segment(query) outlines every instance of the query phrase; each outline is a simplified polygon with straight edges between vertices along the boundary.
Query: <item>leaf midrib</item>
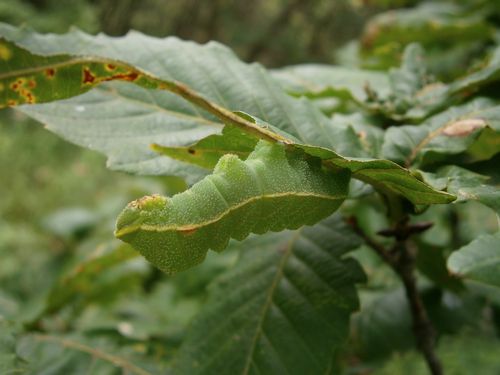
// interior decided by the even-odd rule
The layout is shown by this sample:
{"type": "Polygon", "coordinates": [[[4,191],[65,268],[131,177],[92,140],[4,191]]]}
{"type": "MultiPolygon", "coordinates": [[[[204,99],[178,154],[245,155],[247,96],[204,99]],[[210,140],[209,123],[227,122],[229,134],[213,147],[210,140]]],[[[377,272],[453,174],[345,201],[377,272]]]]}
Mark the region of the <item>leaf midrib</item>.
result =
{"type": "Polygon", "coordinates": [[[118,237],[140,230],[153,232],[184,231],[188,232],[197,230],[215,223],[221,220],[226,216],[244,206],[258,200],[265,199],[281,198],[290,196],[301,197],[311,197],[328,200],[334,200],[345,199],[346,195],[329,195],[301,192],[287,192],[283,193],[266,194],[248,198],[230,207],[213,218],[209,220],[200,223],[183,225],[180,226],[176,225],[158,225],[142,224],[130,226],[126,226],[116,231],[115,234],[118,237]]]}
{"type": "Polygon", "coordinates": [[[268,311],[272,304],[274,293],[282,278],[285,265],[292,253],[293,245],[302,232],[298,230],[287,244],[285,249],[286,251],[277,267],[277,271],[272,283],[269,288],[267,293],[268,295],[261,311],[255,334],[251,342],[247,360],[243,369],[242,375],[248,375],[257,345],[259,339],[263,332],[263,326],[264,320],[267,315],[268,311]]]}
{"type": "MultiPolygon", "coordinates": [[[[223,125],[223,124],[209,120],[201,116],[193,115],[171,110],[164,107],[162,107],[155,103],[149,103],[132,98],[124,95],[114,87],[99,86],[97,89],[116,97],[136,104],[154,110],[161,112],[165,112],[167,115],[180,118],[184,118],[201,124],[217,126],[219,127],[223,125]]],[[[197,112],[197,107],[193,106],[193,107],[197,112]]],[[[137,85],[133,85],[136,87],[141,87],[137,85]]]]}

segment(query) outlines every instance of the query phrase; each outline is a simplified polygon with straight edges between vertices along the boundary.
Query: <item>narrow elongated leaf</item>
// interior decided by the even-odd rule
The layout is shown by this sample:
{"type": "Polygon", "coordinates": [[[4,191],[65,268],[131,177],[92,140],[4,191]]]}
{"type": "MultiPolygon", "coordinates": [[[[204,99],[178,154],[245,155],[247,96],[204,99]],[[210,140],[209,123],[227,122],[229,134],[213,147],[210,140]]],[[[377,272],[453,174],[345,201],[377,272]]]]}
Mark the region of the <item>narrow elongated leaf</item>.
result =
{"type": "Polygon", "coordinates": [[[484,235],[476,239],[467,245],[454,252],[448,259],[448,269],[453,273],[461,277],[500,288],[500,232],[490,235],[484,235]]]}
{"type": "Polygon", "coordinates": [[[236,266],[226,274],[222,275],[212,289],[211,297],[191,328],[174,364],[173,372],[181,374],[219,374],[223,375],[258,374],[334,374],[337,369],[336,359],[348,333],[349,315],[358,305],[354,284],[363,280],[363,274],[358,264],[351,259],[341,259],[344,254],[360,245],[360,241],[342,221],[339,216],[334,216],[312,227],[306,227],[294,232],[285,232],[251,238],[243,243],[242,257],[236,266]]]}
{"type": "Polygon", "coordinates": [[[451,108],[430,118],[422,124],[417,126],[410,125],[394,127],[387,130],[383,147],[383,155],[387,158],[407,166],[429,163],[436,160],[439,155],[453,155],[466,151],[480,135],[485,128],[490,128],[496,133],[500,132],[500,107],[488,99],[478,98],[466,104],[451,108]]]}
{"type": "Polygon", "coordinates": [[[226,247],[230,238],[242,240],[252,233],[262,234],[268,231],[280,231],[284,229],[295,229],[305,224],[311,225],[333,213],[347,196],[349,173],[346,169],[335,173],[321,171],[320,163],[306,162],[301,155],[287,155],[283,146],[262,141],[244,163],[235,155],[226,155],[220,159],[213,173],[187,191],[179,194],[170,199],[158,196],[146,197],[131,203],[118,218],[116,236],[130,243],[155,265],[167,273],[174,273],[196,265],[204,259],[208,249],[220,251],[226,247]]]}

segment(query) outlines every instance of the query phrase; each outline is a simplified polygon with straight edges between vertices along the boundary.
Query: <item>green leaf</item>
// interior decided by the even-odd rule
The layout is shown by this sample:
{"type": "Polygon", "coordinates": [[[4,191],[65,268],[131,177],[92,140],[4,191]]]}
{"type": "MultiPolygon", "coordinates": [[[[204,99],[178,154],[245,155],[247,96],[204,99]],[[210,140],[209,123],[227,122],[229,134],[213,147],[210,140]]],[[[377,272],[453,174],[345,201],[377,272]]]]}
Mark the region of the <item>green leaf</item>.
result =
{"type": "MultiPolygon", "coordinates": [[[[274,73],[288,92],[296,95],[300,94],[312,97],[333,97],[341,100],[351,100],[367,111],[372,113],[381,114],[393,120],[417,122],[440,110],[444,109],[448,105],[461,101],[482,87],[500,79],[500,47],[496,48],[488,59],[479,68],[449,84],[432,80],[427,72],[423,50],[420,45],[412,43],[405,48],[401,66],[390,70],[387,76],[377,72],[360,70],[356,72],[343,68],[331,67],[301,66],[289,68],[274,73]],[[356,79],[352,78],[352,74],[356,75],[356,79]],[[347,79],[349,84],[343,82],[347,79]],[[362,80],[366,81],[364,86],[362,80]]],[[[343,107],[337,104],[336,109],[341,111],[343,107]]]]}
{"type": "Polygon", "coordinates": [[[351,326],[352,334],[352,344],[357,354],[365,359],[371,359],[384,357],[396,350],[406,350],[410,348],[414,345],[414,339],[411,330],[411,314],[402,288],[394,288],[396,289],[381,291],[373,290],[364,292],[360,291],[360,296],[362,304],[360,311],[353,315],[351,326]]]}
{"type": "MultiPolygon", "coordinates": [[[[283,92],[280,86],[261,66],[243,64],[228,48],[216,43],[210,43],[204,46],[181,41],[176,38],[158,39],[131,32],[125,38],[113,38],[100,35],[96,37],[74,31],[65,35],[40,35],[26,29],[18,29],[2,24],[0,28],[0,35],[37,55],[54,55],[60,54],[92,57],[89,61],[107,59],[121,61],[166,83],[180,82],[214,103],[227,109],[247,112],[298,138],[303,142],[331,147],[340,152],[352,153],[352,135],[328,126],[328,118],[309,101],[291,98],[283,92]],[[134,53],[139,48],[143,53],[134,53]]],[[[173,102],[170,95],[158,95],[114,85],[110,92],[101,92],[99,98],[88,96],[84,104],[75,99],[62,103],[23,108],[24,112],[47,124],[54,131],[65,136],[75,142],[84,143],[80,127],[74,124],[75,115],[80,116],[75,107],[84,106],[86,115],[93,114],[93,123],[99,122],[97,114],[105,112],[113,121],[107,124],[105,134],[114,134],[130,130],[129,120],[131,113],[154,114],[159,117],[154,127],[156,133],[168,131],[167,122],[179,121],[178,112],[188,123],[174,128],[199,127],[201,123],[210,125],[212,134],[218,131],[213,117],[176,98],[173,102]],[[123,102],[121,96],[132,97],[134,110],[123,113],[129,104],[129,99],[123,102]],[[102,105],[104,101],[115,103],[111,117],[107,105],[102,105]],[[158,105],[166,110],[155,111],[158,105]],[[196,117],[202,117],[202,121],[194,121],[196,117]],[[190,117],[183,116],[187,111],[190,117]]],[[[194,139],[181,139],[181,143],[164,135],[164,139],[169,139],[169,143],[163,143],[161,139],[154,143],[177,146],[193,143],[194,139]]],[[[141,152],[134,150],[136,155],[148,160],[145,154],[156,157],[149,149],[141,152]]],[[[141,76],[133,80],[136,84],[152,85],[141,76]]],[[[120,146],[118,142],[105,137],[101,142],[114,143],[117,150],[120,146]]],[[[76,76],[79,85],[86,74],[80,70],[76,76]]],[[[33,66],[42,61],[35,56],[30,59],[33,66]]],[[[95,68],[101,73],[106,70],[102,63],[95,68]]],[[[119,157],[128,157],[127,163],[134,154],[125,153],[119,157]]],[[[103,124],[95,124],[96,129],[91,133],[95,139],[96,130],[103,124]]],[[[128,139],[132,145],[141,140],[128,139]]],[[[194,132],[185,131],[191,138],[194,132]]]]}
{"type": "Polygon", "coordinates": [[[109,245],[101,245],[83,261],[79,262],[62,276],[53,287],[48,295],[46,305],[43,314],[48,314],[53,313],[65,305],[74,300],[82,299],[90,295],[97,284],[98,278],[106,271],[117,265],[124,263],[139,256],[139,254],[129,246],[122,244],[118,246],[114,243],[109,245]]]}
{"type": "Polygon", "coordinates": [[[294,232],[285,232],[251,238],[243,243],[242,257],[234,268],[221,276],[211,290],[211,295],[200,315],[195,319],[179,352],[173,368],[174,373],[185,374],[318,374],[336,373],[337,367],[336,359],[347,337],[349,316],[358,305],[354,284],[363,280],[363,274],[356,262],[351,259],[342,259],[344,254],[360,245],[360,241],[338,215],[334,216],[312,227],[306,227],[294,232]]]}
{"type": "Polygon", "coordinates": [[[467,245],[454,252],[449,258],[447,263],[449,271],[459,276],[471,280],[494,286],[500,288],[500,232],[490,235],[484,235],[477,238],[467,245]]]}
{"type": "Polygon", "coordinates": [[[11,324],[3,320],[0,315],[0,373],[7,375],[22,373],[25,371],[25,364],[16,352],[16,347],[17,329],[11,324]]]}
{"type": "Polygon", "coordinates": [[[418,251],[416,259],[416,265],[419,271],[437,285],[442,288],[457,293],[463,291],[464,287],[461,281],[449,273],[446,264],[446,257],[442,248],[435,246],[429,245],[423,242],[418,242],[418,251]]]}
{"type": "Polygon", "coordinates": [[[382,154],[387,158],[406,166],[427,164],[447,156],[462,153],[468,149],[486,128],[490,128],[497,133],[500,132],[500,107],[488,99],[478,98],[464,105],[453,107],[428,119],[423,123],[417,126],[409,125],[392,127],[386,131],[382,154]]]}
{"type": "MultiPolygon", "coordinates": [[[[435,189],[422,181],[409,171],[390,161],[380,159],[346,158],[329,149],[293,143],[289,145],[302,150],[309,155],[323,159],[326,164],[334,168],[345,168],[350,170],[356,178],[372,185],[382,190],[402,195],[414,204],[437,204],[448,203],[456,199],[452,195],[435,189]]],[[[225,153],[232,153],[243,157],[247,156],[252,139],[248,137],[239,137],[239,142],[231,142],[232,136],[229,131],[224,131],[222,135],[210,136],[193,145],[183,148],[174,148],[154,145],[153,149],[162,154],[209,168],[225,153]]],[[[377,153],[381,145],[382,132],[374,126],[357,122],[353,127],[353,132],[355,128],[363,141],[366,152],[377,153]]],[[[335,115],[335,121],[354,121],[362,118],[355,115],[349,116],[335,115]]]]}
{"type": "Polygon", "coordinates": [[[331,122],[332,126],[340,127],[341,126],[351,126],[359,139],[361,146],[364,151],[364,155],[363,156],[376,158],[381,156],[381,150],[384,138],[384,130],[379,125],[380,125],[375,118],[365,116],[359,113],[355,113],[351,114],[334,114],[331,118],[331,122]]]}
{"type": "MultiPolygon", "coordinates": [[[[27,102],[41,102],[60,99],[79,94],[107,81],[120,80],[131,81],[140,86],[172,91],[176,94],[157,91],[148,91],[135,86],[121,84],[107,85],[71,101],[23,108],[28,114],[45,123],[47,127],[71,141],[107,154],[110,166],[117,169],[147,174],[174,174],[189,178],[192,183],[205,173],[197,168],[160,157],[148,147],[154,142],[178,146],[192,143],[198,139],[221,130],[220,116],[223,112],[222,121],[231,123],[227,116],[244,124],[244,119],[206,100],[182,85],[171,80],[169,68],[153,64],[161,56],[162,42],[136,34],[128,38],[141,45],[152,44],[152,53],[157,53],[154,59],[137,59],[135,54],[127,59],[130,54],[125,44],[109,38],[111,48],[104,46],[89,48],[88,35],[76,33],[66,35],[64,42],[49,36],[45,38],[45,49],[39,52],[50,57],[33,54],[6,40],[1,41],[6,60],[2,62],[6,72],[0,76],[3,88],[0,105],[14,105],[27,102]],[[79,56],[86,50],[89,57],[75,57],[68,54],[52,56],[57,53],[68,53],[68,50],[79,56]],[[143,70],[149,68],[167,79],[163,80],[143,70]],[[191,105],[175,95],[186,96],[191,105]],[[135,66],[117,61],[121,59],[132,62],[135,66]],[[100,57],[94,57],[100,49],[102,53],[100,57]],[[85,48],[73,48],[85,44],[85,48]],[[208,113],[215,111],[215,116],[208,113]]],[[[227,49],[215,44],[203,47],[172,38],[164,44],[175,56],[178,50],[184,50],[184,58],[191,59],[191,55],[199,55],[197,50],[201,49],[217,65],[220,58],[229,55],[236,64],[243,65],[227,49]]],[[[36,50],[39,44],[30,39],[44,38],[27,30],[15,29],[6,25],[0,25],[0,32],[25,43],[36,50]]],[[[185,80],[204,90],[212,89],[210,76],[203,79],[185,80]]],[[[184,61],[173,61],[171,69],[175,71],[187,65],[184,61]]],[[[210,93],[226,105],[215,87],[210,93]]],[[[206,60],[192,61],[192,67],[206,64],[206,60]]],[[[260,137],[266,133],[266,129],[258,129],[260,137]]],[[[212,77],[218,83],[219,77],[212,77]]],[[[181,78],[185,74],[180,70],[181,78]]],[[[96,38],[95,44],[100,44],[96,38]]]]}
{"type": "MultiPolygon", "coordinates": [[[[189,143],[218,131],[221,125],[215,120],[184,103],[174,95],[166,92],[146,90],[138,86],[121,84],[113,87],[100,85],[99,89],[75,98],[70,102],[64,102],[24,107],[25,112],[46,125],[48,129],[55,132],[73,143],[104,153],[108,156],[108,164],[111,168],[135,173],[180,175],[194,181],[206,174],[199,169],[186,164],[159,157],[148,146],[157,140],[169,144],[173,141],[180,144],[189,143]],[[170,107],[176,107],[176,112],[169,111],[170,107]]],[[[63,55],[45,57],[34,55],[10,42],[0,38],[0,47],[6,59],[0,59],[1,74],[0,75],[0,107],[22,103],[51,101],[77,95],[87,91],[106,80],[123,79],[119,77],[133,77],[136,81],[141,73],[131,67],[110,60],[91,58],[81,58],[63,55]]],[[[15,31],[5,25],[0,25],[0,36],[5,30],[15,31]]]]}
{"type": "Polygon", "coordinates": [[[302,65],[292,66],[272,71],[273,76],[277,79],[285,90],[292,95],[305,95],[313,97],[333,96],[361,103],[370,99],[369,92],[374,91],[383,97],[389,94],[388,88],[389,82],[386,74],[378,71],[363,70],[338,66],[311,64],[304,64],[302,65]]]}
{"type": "Polygon", "coordinates": [[[370,184],[384,192],[388,191],[394,193],[402,195],[414,204],[442,204],[451,202],[456,199],[453,195],[437,190],[433,188],[418,178],[408,170],[401,167],[397,164],[388,160],[376,159],[344,158],[330,150],[318,147],[302,145],[295,146],[302,149],[310,155],[318,157],[329,162],[338,167],[349,169],[355,177],[365,182],[370,184]]]}
{"type": "Polygon", "coordinates": [[[486,183],[490,178],[481,174],[475,173],[463,168],[455,166],[448,166],[438,169],[436,173],[422,173],[426,181],[437,189],[444,189],[457,197],[456,203],[471,201],[477,201],[493,209],[498,214],[500,214],[500,190],[497,185],[491,185],[486,183]]]}
{"type": "Polygon", "coordinates": [[[44,334],[26,335],[19,339],[17,346],[17,352],[26,362],[25,374],[61,374],[65,373],[80,374],[92,373],[101,374],[108,374],[117,371],[137,375],[151,375],[152,373],[134,363],[136,359],[141,359],[141,353],[137,350],[127,348],[121,349],[121,353],[116,353],[116,348],[107,340],[86,340],[82,337],[67,337],[44,334]]]}
{"type": "Polygon", "coordinates": [[[360,70],[353,70],[339,67],[313,66],[306,65],[289,68],[274,73],[288,92],[294,95],[306,95],[312,97],[334,97],[339,99],[352,101],[369,112],[380,114],[398,121],[409,119],[415,120],[422,118],[443,105],[448,96],[448,87],[440,83],[429,83],[424,60],[422,48],[416,44],[411,44],[405,48],[401,67],[391,69],[387,75],[376,71],[360,70]]]}
{"type": "MultiPolygon", "coordinates": [[[[378,159],[346,158],[329,149],[296,143],[291,143],[290,146],[300,149],[312,156],[321,158],[330,166],[334,168],[345,168],[353,172],[352,176],[383,190],[402,195],[408,199],[414,204],[430,204],[449,203],[455,199],[452,195],[433,189],[410,172],[391,161],[378,159]]],[[[186,148],[169,148],[156,145],[153,147],[156,151],[185,161],[189,160],[194,163],[208,167],[223,154],[216,148],[223,148],[225,152],[233,153],[240,156],[248,155],[248,149],[253,141],[251,137],[240,135],[238,143],[234,138],[236,130],[228,130],[224,130],[222,135],[210,136],[193,145],[186,148]]],[[[352,127],[352,132],[357,131],[359,138],[363,140],[363,147],[367,153],[377,154],[380,150],[383,133],[380,129],[368,123],[366,117],[355,115],[336,115],[331,119],[337,125],[347,125],[352,127]]],[[[254,122],[262,126],[271,127],[257,119],[248,117],[254,122]]],[[[281,131],[280,135],[285,135],[281,131]]]]}
{"type": "Polygon", "coordinates": [[[448,84],[437,82],[429,81],[429,75],[425,68],[423,50],[417,45],[411,44],[405,50],[402,67],[390,71],[390,79],[393,86],[392,95],[390,99],[382,103],[378,108],[376,104],[368,107],[379,111],[398,121],[405,120],[416,122],[450,105],[463,100],[482,87],[500,79],[500,48],[496,48],[491,56],[484,62],[482,67],[448,84]]]}
{"type": "Polygon", "coordinates": [[[500,78],[500,65],[497,51],[492,58],[485,62],[484,67],[449,84],[431,80],[425,66],[424,50],[417,44],[410,44],[405,49],[402,63],[400,68],[392,68],[389,73],[391,88],[390,94],[379,95],[377,91],[372,92],[373,100],[364,104],[365,108],[376,113],[380,113],[396,121],[406,121],[417,122],[469,96],[475,90],[500,78]]]}
{"type": "Polygon", "coordinates": [[[375,101],[375,103],[368,103],[368,108],[375,112],[379,112],[397,121],[408,120],[414,121],[424,118],[443,106],[447,96],[447,86],[439,82],[429,82],[428,76],[425,64],[424,52],[422,48],[419,44],[412,43],[405,48],[401,65],[399,68],[392,68],[389,72],[389,79],[391,87],[391,93],[387,99],[382,98],[375,101]]]}
{"type": "MultiPolygon", "coordinates": [[[[169,148],[193,144],[194,138],[202,138],[201,127],[210,126],[204,135],[215,132],[216,120],[236,127],[248,134],[264,139],[292,144],[299,141],[305,144],[329,147],[339,152],[362,157],[368,154],[361,139],[351,125],[333,124],[310,101],[291,98],[282,92],[280,87],[260,66],[243,64],[226,48],[214,43],[203,46],[182,42],[174,38],[159,40],[134,33],[122,39],[103,37],[95,38],[75,32],[62,36],[49,35],[42,36],[24,29],[17,29],[0,24],[0,33],[37,53],[75,53],[101,57],[75,60],[70,55],[49,57],[60,59],[79,68],[65,78],[71,81],[77,91],[87,89],[88,71],[95,76],[90,86],[109,80],[121,80],[132,75],[134,83],[145,87],[169,90],[187,100],[189,104],[167,95],[165,110],[159,110],[156,99],[147,108],[147,114],[161,112],[161,117],[152,124],[143,117],[144,112],[140,109],[140,116],[132,115],[139,109],[116,100],[116,91],[134,97],[134,104],[142,105],[143,97],[150,98],[155,91],[138,91],[130,86],[114,84],[111,91],[115,105],[111,106],[102,89],[68,101],[39,106],[22,107],[24,112],[47,124],[50,129],[75,142],[107,153],[112,166],[135,172],[158,174],[178,174],[195,182],[203,172],[187,168],[172,159],[161,158],[148,147],[153,143],[165,146],[161,151],[182,160],[205,166],[211,166],[222,152],[205,152],[205,158],[186,157],[185,150],[169,148]],[[147,46],[149,55],[130,54],[128,44],[147,46]],[[200,114],[198,107],[210,114],[193,124],[192,113],[200,114]],[[232,113],[226,108],[236,108],[247,111],[251,116],[232,113]],[[186,107],[190,115],[186,121],[179,124],[178,106],[182,106],[180,118],[185,119],[186,107]],[[161,64],[155,63],[166,54],[170,57],[161,64]],[[189,133],[188,138],[176,133],[176,129],[189,133]],[[116,70],[109,71],[109,58],[116,70]],[[192,75],[191,70],[201,71],[192,75]],[[225,62],[222,70],[220,60],[225,62]],[[134,66],[119,62],[126,61],[134,66]],[[173,79],[183,80],[181,84],[173,79]],[[139,123],[134,123],[139,116],[139,123]]],[[[368,161],[363,168],[358,167],[365,161],[344,162],[352,169],[364,169],[364,175],[371,173],[371,180],[384,187],[389,182],[389,189],[405,194],[409,187],[400,185],[396,190],[391,186],[401,182],[405,185],[423,185],[418,181],[410,181],[411,175],[395,165],[368,161]],[[395,170],[388,173],[403,175],[407,179],[384,177],[388,168],[395,170]]],[[[426,198],[417,199],[411,193],[408,198],[416,203],[441,203],[450,201],[450,197],[438,192],[430,192],[426,198]]],[[[35,72],[43,72],[47,68],[46,57],[26,54],[26,60],[35,66],[35,72]]],[[[25,70],[7,71],[7,77],[25,75],[25,70]]],[[[342,156],[328,151],[339,160],[342,156]]],[[[204,141],[200,148],[214,141],[204,141]]],[[[68,85],[66,81],[58,84],[68,85]]]]}
{"type": "Polygon", "coordinates": [[[500,46],[497,46],[493,51],[488,59],[484,62],[480,68],[457,80],[453,82],[449,85],[449,91],[454,94],[467,91],[472,91],[483,85],[500,80],[500,46]]]}
{"type": "Polygon", "coordinates": [[[388,60],[395,57],[402,47],[410,43],[418,42],[426,46],[444,46],[452,45],[457,42],[464,43],[468,41],[487,40],[493,35],[493,29],[485,22],[481,16],[456,3],[424,2],[413,8],[392,10],[380,14],[370,20],[366,27],[361,41],[365,52],[370,52],[376,57],[388,60]]]}
{"type": "Polygon", "coordinates": [[[346,169],[336,172],[323,172],[319,160],[305,161],[303,155],[287,154],[283,146],[260,141],[255,150],[244,162],[235,155],[226,155],[220,159],[213,173],[186,191],[171,198],[156,196],[145,197],[130,203],[118,218],[116,236],[131,244],[156,266],[168,273],[175,273],[193,266],[203,261],[209,248],[221,252],[227,245],[230,238],[242,240],[252,233],[262,234],[268,231],[280,231],[284,229],[295,229],[303,225],[311,225],[333,213],[347,196],[349,173],[346,169]]]}

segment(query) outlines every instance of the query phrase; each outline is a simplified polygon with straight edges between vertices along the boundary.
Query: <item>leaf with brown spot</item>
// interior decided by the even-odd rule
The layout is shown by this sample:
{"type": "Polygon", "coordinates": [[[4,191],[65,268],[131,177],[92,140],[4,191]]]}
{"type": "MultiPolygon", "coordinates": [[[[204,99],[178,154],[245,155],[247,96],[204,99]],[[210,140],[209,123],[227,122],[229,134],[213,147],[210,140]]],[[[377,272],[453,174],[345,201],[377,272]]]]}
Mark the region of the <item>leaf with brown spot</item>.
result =
{"type": "Polygon", "coordinates": [[[188,147],[169,147],[153,144],[151,147],[155,152],[179,160],[191,163],[207,169],[213,169],[222,156],[229,153],[238,155],[242,158],[246,158],[253,150],[259,139],[248,135],[236,128],[231,126],[225,126],[221,135],[212,135],[207,137],[188,147]]]}
{"type": "MultiPolygon", "coordinates": [[[[475,142],[480,139],[482,133],[488,128],[496,134],[500,134],[500,105],[491,100],[483,98],[478,98],[463,105],[450,108],[430,118],[421,124],[417,125],[408,125],[389,128],[385,134],[382,156],[407,166],[421,166],[439,160],[444,160],[458,154],[467,152],[470,148],[474,147],[475,142]]],[[[496,154],[492,149],[490,155],[496,154]]]]}
{"type": "Polygon", "coordinates": [[[141,90],[135,87],[113,84],[61,104],[22,107],[22,111],[47,124],[48,128],[79,144],[104,152],[110,157],[110,164],[122,170],[154,174],[176,174],[196,181],[201,173],[171,159],[211,168],[222,155],[231,153],[244,157],[252,149],[244,137],[276,142],[304,150],[314,156],[318,154],[328,157],[322,162],[331,169],[345,168],[352,171],[354,176],[384,189],[404,195],[417,204],[445,203],[454,200],[452,196],[432,189],[416,179],[406,170],[387,160],[368,160],[345,158],[342,153],[360,158],[370,156],[374,152],[372,130],[367,131],[367,139],[362,143],[354,130],[355,126],[334,126],[310,101],[288,97],[261,66],[241,63],[227,48],[215,43],[202,46],[172,38],[156,39],[133,33],[124,38],[94,37],[78,33],[46,37],[27,30],[13,28],[0,24],[0,33],[31,50],[29,51],[11,43],[17,50],[18,64],[5,66],[6,73],[0,74],[0,81],[16,78],[35,79],[29,75],[36,76],[37,84],[32,97],[16,95],[13,99],[20,104],[30,100],[38,102],[57,100],[80,94],[108,81],[130,81],[148,91],[141,90]],[[246,135],[240,137],[244,144],[212,149],[193,148],[193,144],[203,138],[217,132],[221,123],[236,128],[246,135]],[[138,45],[148,44],[147,54],[130,54],[130,43],[138,45]],[[156,149],[172,158],[162,158],[151,151],[151,144],[157,144],[156,149]],[[55,76],[49,80],[44,73],[48,69],[56,69],[55,76]],[[97,106],[107,114],[100,120],[94,110],[97,106]],[[83,83],[86,70],[92,74],[92,82],[83,83]],[[252,115],[234,113],[230,108],[236,108],[252,115]],[[155,116],[153,121],[148,121],[143,114],[155,116]],[[187,125],[197,131],[179,130],[187,125]],[[111,73],[108,68],[109,63],[117,67],[111,73]],[[159,90],[168,91],[167,95],[158,95],[159,90]],[[185,100],[190,104],[178,98],[172,99],[172,93],[185,100]],[[195,154],[189,153],[188,149],[195,149],[195,154]],[[119,116],[125,110],[128,116],[119,116]],[[175,135],[169,131],[176,128],[175,135]],[[190,74],[197,70],[201,74],[190,74]]]}
{"type": "Polygon", "coordinates": [[[449,136],[456,136],[463,137],[468,135],[474,131],[481,128],[485,127],[487,125],[485,121],[481,119],[475,119],[474,118],[470,119],[460,120],[449,125],[444,128],[443,134],[449,136]]]}

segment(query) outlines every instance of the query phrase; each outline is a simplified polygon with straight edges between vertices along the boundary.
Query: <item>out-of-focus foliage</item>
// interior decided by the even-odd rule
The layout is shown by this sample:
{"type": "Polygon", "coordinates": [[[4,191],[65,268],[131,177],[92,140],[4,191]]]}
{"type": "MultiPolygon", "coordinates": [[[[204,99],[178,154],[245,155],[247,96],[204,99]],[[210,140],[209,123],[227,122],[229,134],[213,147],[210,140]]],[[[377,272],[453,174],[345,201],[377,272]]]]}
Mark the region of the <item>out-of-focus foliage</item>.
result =
{"type": "MultiPolygon", "coordinates": [[[[485,0],[469,0],[467,1],[419,1],[411,8],[392,9],[382,12],[369,20],[365,27],[359,42],[353,42],[338,53],[339,59],[368,68],[385,69],[396,66],[406,45],[417,42],[423,46],[427,54],[425,63],[431,73],[445,79],[449,79],[461,75],[477,63],[477,58],[483,55],[483,51],[498,42],[498,27],[500,14],[498,5],[495,1],[485,0]]],[[[382,0],[368,3],[384,3],[382,0]]]]}
{"type": "Polygon", "coordinates": [[[332,1],[314,0],[310,1],[294,0],[256,0],[251,2],[222,0],[201,1],[195,0],[174,1],[154,0],[67,0],[63,6],[59,0],[4,0],[0,6],[0,21],[16,25],[26,23],[40,31],[65,32],[71,24],[77,26],[88,32],[102,31],[110,35],[124,35],[131,29],[138,30],[150,35],[159,36],[177,35],[184,39],[206,42],[210,40],[217,40],[231,46],[243,58],[250,61],[258,60],[270,65],[279,65],[309,61],[329,61],[333,56],[334,49],[358,34],[362,27],[364,20],[378,8],[376,4],[366,7],[347,0],[332,1]]]}
{"type": "Polygon", "coordinates": [[[3,0],[0,4],[0,21],[7,22],[13,24],[27,24],[41,31],[48,32],[66,32],[70,27],[75,26],[91,32],[97,32],[100,28],[97,10],[97,5],[87,0],[68,0],[63,3],[57,0],[35,0],[31,1],[23,0],[3,0]]]}
{"type": "MultiPolygon", "coordinates": [[[[437,352],[443,362],[446,369],[447,373],[457,375],[465,375],[479,371],[483,374],[488,375],[498,374],[500,370],[500,364],[496,355],[500,349],[500,343],[497,338],[478,335],[467,331],[456,336],[450,337],[444,337],[440,343],[437,352]]],[[[387,375],[402,374],[415,375],[424,374],[426,370],[425,364],[415,351],[402,355],[396,355],[381,369],[375,372],[376,375],[387,375]]]]}

